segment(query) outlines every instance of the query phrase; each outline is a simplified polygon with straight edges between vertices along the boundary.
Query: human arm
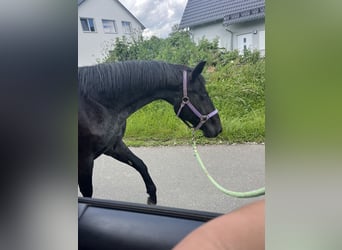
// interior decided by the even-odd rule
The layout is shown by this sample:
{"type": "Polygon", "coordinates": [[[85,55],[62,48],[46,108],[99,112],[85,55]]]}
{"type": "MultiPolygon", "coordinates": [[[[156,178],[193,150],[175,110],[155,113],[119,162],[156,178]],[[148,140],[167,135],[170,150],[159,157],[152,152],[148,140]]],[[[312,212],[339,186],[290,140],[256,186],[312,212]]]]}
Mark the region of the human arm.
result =
{"type": "Polygon", "coordinates": [[[208,250],[261,250],[265,249],[265,200],[260,200],[247,205],[232,212],[218,217],[206,223],[192,232],[179,243],[176,246],[173,250],[185,250],[194,249],[199,250],[203,249],[208,250]]]}

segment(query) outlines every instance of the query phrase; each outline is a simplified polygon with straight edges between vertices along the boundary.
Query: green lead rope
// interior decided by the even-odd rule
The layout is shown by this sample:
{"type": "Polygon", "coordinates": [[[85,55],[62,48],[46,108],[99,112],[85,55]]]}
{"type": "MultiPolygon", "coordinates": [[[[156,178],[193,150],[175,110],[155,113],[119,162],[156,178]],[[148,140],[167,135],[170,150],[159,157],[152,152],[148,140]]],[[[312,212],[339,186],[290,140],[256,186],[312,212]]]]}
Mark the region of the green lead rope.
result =
{"type": "Polygon", "coordinates": [[[193,133],[192,144],[194,152],[194,154],[199,164],[209,179],[213,184],[214,186],[224,193],[230,196],[238,198],[248,198],[257,197],[265,194],[265,187],[260,188],[258,189],[245,192],[239,192],[228,190],[223,187],[215,181],[215,180],[209,173],[201,159],[197,150],[194,131],[193,133]]]}

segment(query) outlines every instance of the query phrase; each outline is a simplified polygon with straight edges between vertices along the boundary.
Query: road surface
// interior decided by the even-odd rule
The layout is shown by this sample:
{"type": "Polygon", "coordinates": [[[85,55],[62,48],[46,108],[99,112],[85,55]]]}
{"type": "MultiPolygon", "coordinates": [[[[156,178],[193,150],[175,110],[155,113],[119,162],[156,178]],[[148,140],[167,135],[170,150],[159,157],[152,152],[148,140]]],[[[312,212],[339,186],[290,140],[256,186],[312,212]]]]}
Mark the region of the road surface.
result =
{"type": "MultiPolygon", "coordinates": [[[[191,146],[171,146],[169,147],[139,147],[130,149],[148,165],[149,172],[157,187],[157,193],[158,205],[165,206],[223,213],[227,213],[252,201],[264,198],[264,196],[250,199],[233,198],[224,194],[213,186],[200,167],[194,156],[191,146]]],[[[265,145],[256,145],[244,144],[242,145],[222,145],[198,146],[198,151],[210,174],[225,188],[236,191],[247,191],[265,186],[265,145]]],[[[93,181],[94,187],[94,198],[118,200],[139,203],[146,203],[147,196],[144,183],[138,172],[133,168],[104,155],[95,160],[93,181]]]]}

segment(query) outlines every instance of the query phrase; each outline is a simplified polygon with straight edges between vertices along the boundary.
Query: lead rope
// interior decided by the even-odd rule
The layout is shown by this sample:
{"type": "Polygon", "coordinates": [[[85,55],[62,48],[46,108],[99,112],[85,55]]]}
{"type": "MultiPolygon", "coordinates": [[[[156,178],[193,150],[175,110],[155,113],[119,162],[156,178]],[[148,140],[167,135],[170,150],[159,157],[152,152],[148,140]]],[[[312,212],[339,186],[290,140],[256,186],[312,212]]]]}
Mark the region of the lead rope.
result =
{"type": "Polygon", "coordinates": [[[238,198],[248,198],[257,197],[265,194],[265,187],[264,187],[254,190],[243,192],[239,192],[228,190],[223,187],[215,181],[215,180],[209,173],[201,159],[199,154],[197,150],[195,134],[195,130],[193,128],[192,133],[192,143],[194,154],[199,164],[208,178],[214,186],[224,193],[230,196],[238,198]]]}

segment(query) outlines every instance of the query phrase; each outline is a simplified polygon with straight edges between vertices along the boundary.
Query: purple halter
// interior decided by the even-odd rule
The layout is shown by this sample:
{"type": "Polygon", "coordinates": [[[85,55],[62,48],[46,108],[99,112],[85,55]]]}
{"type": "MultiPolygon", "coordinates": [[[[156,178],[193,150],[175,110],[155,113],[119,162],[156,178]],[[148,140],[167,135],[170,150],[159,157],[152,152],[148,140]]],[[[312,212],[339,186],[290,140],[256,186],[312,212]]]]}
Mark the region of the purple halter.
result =
{"type": "Polygon", "coordinates": [[[203,115],[194,107],[190,101],[190,99],[187,95],[187,81],[188,79],[187,72],[185,69],[183,72],[183,93],[182,102],[179,109],[177,113],[178,118],[184,106],[187,105],[190,109],[200,120],[196,127],[194,127],[190,125],[186,122],[184,121],[187,126],[196,130],[198,129],[206,122],[212,117],[218,113],[218,110],[216,109],[208,114],[207,115],[203,115]]]}

